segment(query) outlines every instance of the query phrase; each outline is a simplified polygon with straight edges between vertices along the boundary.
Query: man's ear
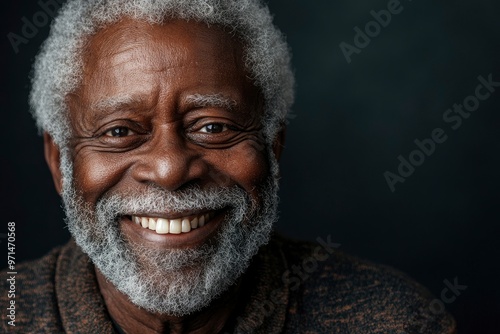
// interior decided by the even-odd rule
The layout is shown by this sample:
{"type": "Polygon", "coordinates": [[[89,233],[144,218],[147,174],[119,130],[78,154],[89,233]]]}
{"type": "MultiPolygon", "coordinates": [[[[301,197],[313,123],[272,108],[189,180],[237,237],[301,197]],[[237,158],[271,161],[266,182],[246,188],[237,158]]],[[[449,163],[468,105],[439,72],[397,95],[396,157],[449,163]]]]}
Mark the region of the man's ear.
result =
{"type": "Polygon", "coordinates": [[[285,125],[284,124],[281,129],[278,133],[273,143],[273,151],[278,162],[280,159],[281,155],[284,148],[286,129],[285,125]]]}
{"type": "Polygon", "coordinates": [[[53,178],[54,184],[57,192],[61,195],[62,189],[62,177],[60,169],[60,151],[58,146],[54,142],[52,137],[45,131],[43,135],[44,143],[44,152],[45,158],[53,178]]]}

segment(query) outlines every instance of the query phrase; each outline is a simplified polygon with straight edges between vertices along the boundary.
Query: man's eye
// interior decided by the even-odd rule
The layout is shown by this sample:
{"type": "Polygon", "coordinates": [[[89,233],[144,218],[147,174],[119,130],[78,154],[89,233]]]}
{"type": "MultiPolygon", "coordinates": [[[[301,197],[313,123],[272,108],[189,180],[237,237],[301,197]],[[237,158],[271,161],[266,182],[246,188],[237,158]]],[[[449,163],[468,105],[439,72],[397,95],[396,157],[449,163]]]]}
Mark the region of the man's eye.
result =
{"type": "Polygon", "coordinates": [[[133,134],[133,131],[126,127],[116,127],[110,130],[105,133],[105,136],[114,137],[124,137],[133,134]]]}
{"type": "Polygon", "coordinates": [[[220,133],[227,130],[228,128],[228,126],[224,124],[220,123],[213,123],[203,126],[200,130],[200,132],[209,133],[220,133]]]}

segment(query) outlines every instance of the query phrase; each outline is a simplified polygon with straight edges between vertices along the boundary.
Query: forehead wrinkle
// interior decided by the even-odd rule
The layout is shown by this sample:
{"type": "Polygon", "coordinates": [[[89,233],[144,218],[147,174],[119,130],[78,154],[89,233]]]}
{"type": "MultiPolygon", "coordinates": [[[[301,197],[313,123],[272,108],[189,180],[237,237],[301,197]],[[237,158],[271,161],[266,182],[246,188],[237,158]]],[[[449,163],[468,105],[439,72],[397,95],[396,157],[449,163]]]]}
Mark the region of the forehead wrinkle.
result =
{"type": "Polygon", "coordinates": [[[95,67],[105,71],[112,69],[120,71],[128,70],[145,73],[164,72],[171,68],[175,68],[175,64],[185,57],[187,52],[181,48],[170,45],[161,44],[157,42],[150,25],[145,25],[144,22],[125,19],[125,25],[116,24],[102,29],[100,32],[93,36],[89,42],[95,51],[93,64],[88,64],[90,68],[95,67]]]}
{"type": "Polygon", "coordinates": [[[124,53],[127,53],[134,49],[138,48],[140,49],[143,42],[140,34],[149,34],[145,31],[143,31],[139,34],[136,29],[132,29],[128,27],[121,27],[117,24],[115,24],[110,26],[102,28],[87,41],[87,56],[99,54],[95,65],[102,64],[104,59],[108,62],[112,62],[114,58],[124,53]],[[92,50],[93,48],[94,52],[88,52],[88,50],[92,50]]]}
{"type": "Polygon", "coordinates": [[[116,36],[113,33],[106,37],[105,45],[107,50],[105,56],[109,59],[111,66],[115,67],[120,66],[124,66],[128,68],[134,68],[134,65],[141,65],[141,72],[147,72],[151,73],[160,72],[164,72],[170,69],[175,69],[187,58],[188,52],[185,45],[180,46],[176,44],[160,42],[151,29],[157,30],[161,26],[145,26],[141,25],[134,29],[129,26],[117,31],[116,36]],[[147,66],[142,63],[146,60],[147,66]]]}
{"type": "Polygon", "coordinates": [[[137,55],[137,50],[140,49],[140,44],[133,43],[135,45],[129,45],[123,46],[117,50],[113,50],[104,55],[100,61],[106,60],[103,65],[105,66],[108,65],[111,67],[119,67],[125,65],[133,64],[135,62],[139,59],[140,55],[137,55]]]}
{"type": "Polygon", "coordinates": [[[176,70],[186,66],[183,62],[187,59],[188,51],[183,47],[171,45],[165,45],[154,43],[149,43],[142,41],[134,41],[133,44],[129,43],[107,53],[99,60],[99,66],[105,71],[111,69],[122,72],[127,71],[137,74],[151,74],[176,70]]]}

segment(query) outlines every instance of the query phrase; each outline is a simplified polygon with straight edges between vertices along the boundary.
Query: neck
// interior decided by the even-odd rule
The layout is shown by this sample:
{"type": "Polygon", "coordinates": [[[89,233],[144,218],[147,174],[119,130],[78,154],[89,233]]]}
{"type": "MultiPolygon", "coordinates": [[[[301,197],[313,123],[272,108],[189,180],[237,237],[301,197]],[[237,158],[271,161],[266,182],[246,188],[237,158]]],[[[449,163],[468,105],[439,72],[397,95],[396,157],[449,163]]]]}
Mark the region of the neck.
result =
{"type": "Polygon", "coordinates": [[[198,334],[205,333],[207,334],[220,332],[230,317],[232,310],[236,309],[241,280],[208,306],[201,310],[185,316],[173,316],[165,314],[152,313],[131,303],[126,295],[117,290],[102,274],[97,268],[96,275],[100,291],[110,315],[125,333],[169,333],[173,334],[182,333],[194,333],[198,334]]]}

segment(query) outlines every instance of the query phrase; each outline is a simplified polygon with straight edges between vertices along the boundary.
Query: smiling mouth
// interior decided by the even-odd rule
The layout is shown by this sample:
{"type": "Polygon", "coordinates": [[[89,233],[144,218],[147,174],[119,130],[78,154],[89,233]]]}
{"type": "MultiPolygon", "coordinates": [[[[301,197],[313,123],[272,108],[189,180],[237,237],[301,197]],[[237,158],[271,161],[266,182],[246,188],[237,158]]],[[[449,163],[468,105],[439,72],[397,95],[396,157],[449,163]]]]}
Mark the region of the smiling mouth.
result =
{"type": "Polygon", "coordinates": [[[216,211],[213,211],[172,219],[158,217],[141,216],[133,215],[128,217],[137,225],[142,226],[144,229],[148,229],[154,231],[158,234],[175,234],[188,233],[195,229],[203,227],[206,224],[216,215],[216,211]]]}

